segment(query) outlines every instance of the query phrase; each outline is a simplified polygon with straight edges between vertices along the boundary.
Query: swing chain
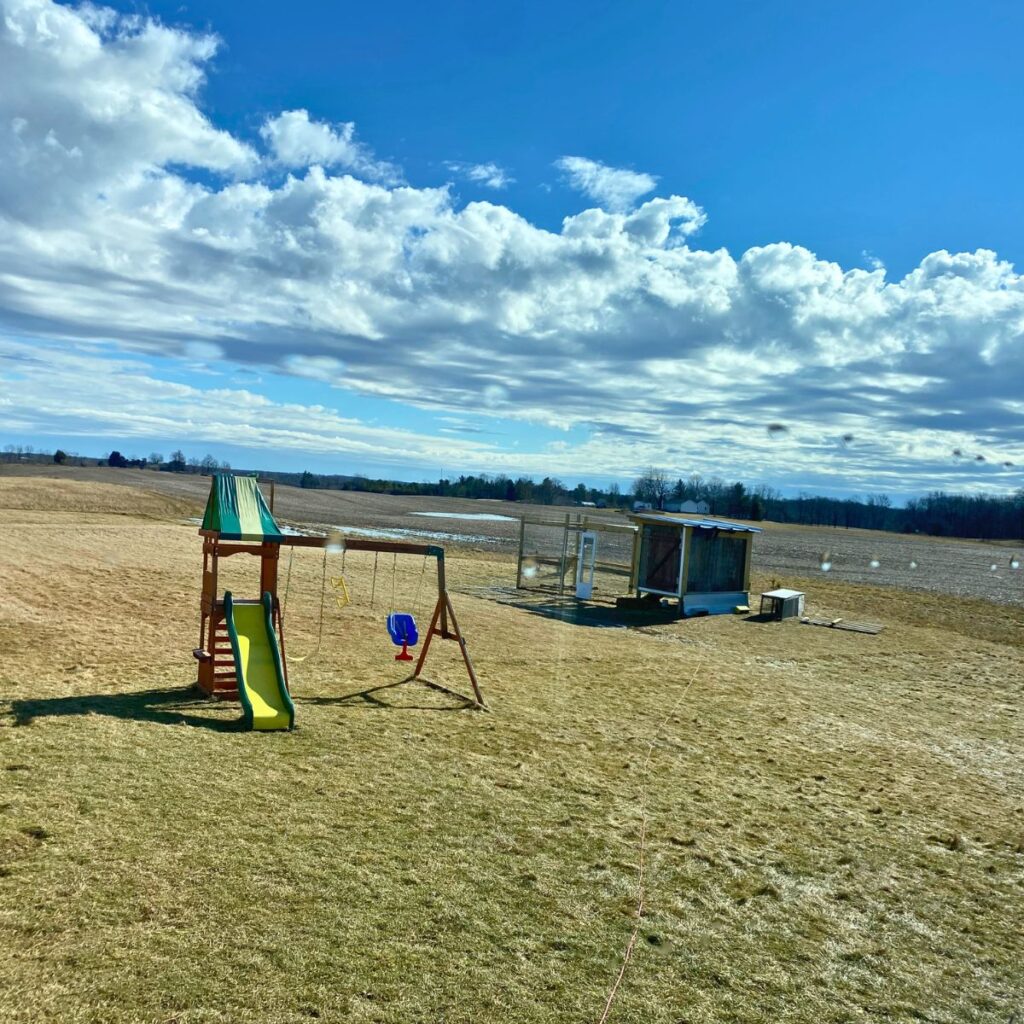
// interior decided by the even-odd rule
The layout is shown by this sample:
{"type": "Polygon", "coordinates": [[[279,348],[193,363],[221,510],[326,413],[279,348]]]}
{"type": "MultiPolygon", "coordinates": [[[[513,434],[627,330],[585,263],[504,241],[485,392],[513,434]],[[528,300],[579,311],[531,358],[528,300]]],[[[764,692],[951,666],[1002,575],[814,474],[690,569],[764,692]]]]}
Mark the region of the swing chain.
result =
{"type": "Polygon", "coordinates": [[[413,603],[414,610],[418,615],[421,611],[420,602],[420,595],[427,565],[428,556],[424,555],[421,569],[413,603]]]}
{"type": "MultiPolygon", "coordinates": [[[[324,617],[327,565],[327,550],[325,547],[322,564],[322,580],[320,600],[318,635],[317,643],[315,648],[310,654],[297,658],[294,657],[290,659],[293,662],[300,663],[318,655],[322,645],[324,617]]],[[[287,597],[287,583],[286,585],[286,599],[287,597]]],[[[289,563],[289,577],[290,575],[290,565],[289,563]]],[[[282,612],[282,624],[284,619],[282,612]]]]}
{"type": "Polygon", "coordinates": [[[327,571],[327,566],[328,552],[325,546],[323,557],[322,566],[322,579],[319,616],[318,639],[316,650],[314,653],[318,653],[322,642],[324,617],[324,611],[327,571]]]}

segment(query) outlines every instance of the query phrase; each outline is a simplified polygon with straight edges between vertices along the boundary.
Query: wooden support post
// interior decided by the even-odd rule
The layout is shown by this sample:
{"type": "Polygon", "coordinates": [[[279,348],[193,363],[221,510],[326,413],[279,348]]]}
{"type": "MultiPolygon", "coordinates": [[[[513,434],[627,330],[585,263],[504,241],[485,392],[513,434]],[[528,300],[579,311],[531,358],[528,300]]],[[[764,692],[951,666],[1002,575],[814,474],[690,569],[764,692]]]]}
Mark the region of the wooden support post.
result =
{"type": "Polygon", "coordinates": [[[525,529],[525,517],[520,517],[519,540],[517,562],[516,589],[520,589],[522,584],[522,567],[524,555],[525,529]]]}
{"type": "Polygon", "coordinates": [[[280,545],[272,542],[264,542],[259,551],[261,557],[260,592],[261,599],[263,593],[268,592],[276,599],[277,592],[278,569],[280,550],[280,545]]]}
{"type": "Polygon", "coordinates": [[[201,623],[200,648],[206,651],[209,656],[207,660],[200,660],[198,667],[198,681],[201,689],[209,695],[213,694],[215,687],[215,637],[217,598],[218,556],[218,540],[207,537],[204,541],[204,569],[201,602],[201,623]]]}
{"type": "Polygon", "coordinates": [[[447,608],[445,604],[441,602],[441,596],[447,596],[446,581],[446,573],[444,556],[443,551],[437,557],[438,587],[440,613],[441,631],[442,638],[449,638],[447,608]]]}
{"type": "Polygon", "coordinates": [[[443,597],[439,597],[435,605],[430,623],[415,667],[412,674],[414,678],[420,675],[428,653],[433,636],[438,632],[437,626],[443,602],[443,597]]]}
{"type": "Polygon", "coordinates": [[[744,559],[744,582],[743,587],[744,591],[749,592],[750,586],[751,557],[754,534],[745,534],[746,541],[744,559]]]}
{"type": "Polygon", "coordinates": [[[681,575],[679,587],[678,606],[679,618],[685,618],[685,598],[688,588],[688,578],[690,570],[691,544],[694,529],[688,527],[683,529],[681,540],[681,549],[680,553],[681,563],[681,575]]]}
{"type": "MultiPolygon", "coordinates": [[[[480,707],[486,709],[486,707],[464,637],[459,627],[456,616],[447,591],[442,591],[438,598],[416,665],[410,678],[419,680],[429,651],[432,639],[436,635],[444,639],[454,639],[458,641],[463,660],[475,695],[474,702],[480,707]],[[444,614],[450,617],[454,630],[453,634],[438,628],[438,624],[444,614]]],[[[428,680],[421,680],[429,685],[463,699],[470,699],[428,680]]]]}
{"type": "Polygon", "coordinates": [[[564,595],[564,580],[566,568],[566,564],[570,519],[570,513],[565,514],[562,548],[560,562],[559,587],[559,596],[564,595]]]}
{"type": "Polygon", "coordinates": [[[427,658],[427,651],[430,650],[430,643],[437,631],[437,621],[441,613],[441,598],[438,597],[433,611],[430,616],[430,624],[427,628],[427,634],[423,639],[423,645],[420,649],[420,656],[417,658],[416,667],[413,671],[413,679],[417,678],[423,670],[423,664],[427,658]]]}
{"type": "Polygon", "coordinates": [[[640,526],[634,535],[629,587],[631,592],[636,591],[639,595],[641,555],[644,533],[644,527],[640,526]]]}
{"type": "Polygon", "coordinates": [[[272,515],[274,514],[275,496],[275,482],[272,478],[270,482],[270,489],[269,508],[272,515]]]}
{"type": "Polygon", "coordinates": [[[203,567],[201,599],[201,609],[199,639],[198,644],[199,648],[203,648],[204,644],[204,629],[207,615],[209,614],[210,608],[208,603],[207,582],[207,576],[209,569],[209,562],[208,541],[204,540],[203,549],[203,567]]]}
{"type": "Polygon", "coordinates": [[[477,678],[468,651],[465,639],[458,624],[454,609],[451,603],[449,595],[445,591],[444,596],[444,603],[455,630],[455,637],[459,643],[461,652],[473,689],[476,701],[479,705],[484,706],[484,702],[477,678]]]}

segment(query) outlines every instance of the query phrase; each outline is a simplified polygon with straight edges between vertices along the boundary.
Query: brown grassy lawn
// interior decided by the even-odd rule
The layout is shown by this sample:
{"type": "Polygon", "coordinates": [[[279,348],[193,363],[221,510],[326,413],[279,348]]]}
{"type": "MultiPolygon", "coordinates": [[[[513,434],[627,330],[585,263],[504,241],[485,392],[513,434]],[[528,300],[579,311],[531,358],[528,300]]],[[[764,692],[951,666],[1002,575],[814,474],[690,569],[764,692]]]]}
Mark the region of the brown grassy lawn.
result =
{"type": "MultiPolygon", "coordinates": [[[[647,888],[640,938],[610,1019],[622,1022],[1006,1021],[1024,1009],[1019,933],[1024,894],[1024,807],[1020,711],[1024,640],[1020,609],[817,579],[807,583],[812,610],[886,623],[879,637],[725,617],[634,629],[575,626],[487,599],[488,587],[509,585],[515,571],[506,554],[455,553],[449,562],[455,599],[492,713],[467,710],[456,700],[416,684],[372,690],[402,678],[382,623],[390,602],[390,565],[379,573],[376,610],[368,608],[372,555],[346,558],[355,605],[327,611],[327,636],[315,655],[321,565],[316,551],[296,554],[288,613],[292,661],[298,731],[264,736],[234,731],[239,707],[201,702],[188,688],[193,679],[201,546],[178,498],[73,481],[12,497],[0,479],[0,950],[0,1020],[99,1022],[585,1022],[598,1020],[634,922],[642,795],[646,790],[647,888]]],[[[441,679],[462,687],[454,644],[430,655],[441,679]]],[[[409,559],[398,582],[398,605],[412,606],[421,565],[409,559]]],[[[238,591],[253,590],[252,564],[231,560],[238,591]]]]}

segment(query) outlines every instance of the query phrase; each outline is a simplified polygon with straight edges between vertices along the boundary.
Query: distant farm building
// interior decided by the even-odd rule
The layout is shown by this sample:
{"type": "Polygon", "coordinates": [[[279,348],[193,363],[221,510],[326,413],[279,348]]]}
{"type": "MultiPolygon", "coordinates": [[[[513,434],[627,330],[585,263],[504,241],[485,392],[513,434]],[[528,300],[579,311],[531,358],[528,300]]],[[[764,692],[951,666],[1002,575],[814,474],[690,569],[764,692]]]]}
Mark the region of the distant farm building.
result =
{"type": "Polygon", "coordinates": [[[665,502],[663,507],[665,512],[674,513],[681,513],[697,515],[707,515],[710,511],[710,507],[708,501],[680,500],[669,500],[665,502]]]}

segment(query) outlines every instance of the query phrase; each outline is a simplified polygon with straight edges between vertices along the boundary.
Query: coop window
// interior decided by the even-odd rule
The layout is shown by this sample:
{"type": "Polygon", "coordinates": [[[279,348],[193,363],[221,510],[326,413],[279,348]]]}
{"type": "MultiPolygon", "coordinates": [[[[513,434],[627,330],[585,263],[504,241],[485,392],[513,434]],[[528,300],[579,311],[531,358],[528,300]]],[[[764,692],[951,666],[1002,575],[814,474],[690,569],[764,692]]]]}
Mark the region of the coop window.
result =
{"type": "Polygon", "coordinates": [[[686,589],[688,593],[715,593],[743,590],[745,577],[746,538],[730,533],[695,529],[692,533],[689,551],[686,589]]]}

